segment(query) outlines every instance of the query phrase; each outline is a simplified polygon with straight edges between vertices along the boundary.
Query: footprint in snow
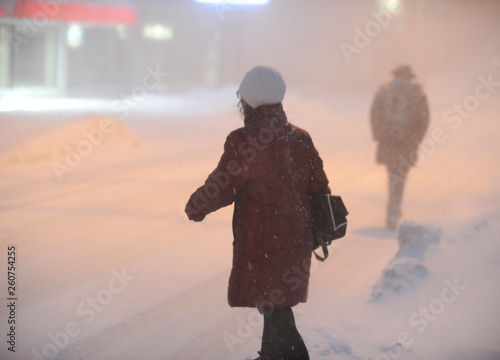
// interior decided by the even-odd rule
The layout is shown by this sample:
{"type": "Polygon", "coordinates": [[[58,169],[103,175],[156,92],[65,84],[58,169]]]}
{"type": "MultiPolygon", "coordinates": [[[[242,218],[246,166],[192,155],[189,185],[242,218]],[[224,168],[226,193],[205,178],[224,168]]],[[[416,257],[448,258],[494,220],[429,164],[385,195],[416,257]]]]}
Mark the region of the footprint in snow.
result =
{"type": "Polygon", "coordinates": [[[325,357],[331,356],[333,355],[345,357],[345,358],[355,360],[360,360],[362,359],[353,354],[352,348],[341,339],[335,338],[331,336],[323,330],[317,330],[320,336],[321,337],[316,338],[316,344],[311,348],[318,356],[325,357]]]}

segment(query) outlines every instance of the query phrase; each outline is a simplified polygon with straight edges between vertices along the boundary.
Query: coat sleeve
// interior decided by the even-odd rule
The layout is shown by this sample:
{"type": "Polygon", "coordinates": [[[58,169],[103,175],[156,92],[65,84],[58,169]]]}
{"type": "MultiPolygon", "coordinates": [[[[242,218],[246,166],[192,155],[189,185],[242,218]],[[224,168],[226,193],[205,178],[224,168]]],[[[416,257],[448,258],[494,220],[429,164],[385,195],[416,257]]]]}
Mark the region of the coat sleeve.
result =
{"type": "Polygon", "coordinates": [[[216,168],[208,177],[204,185],[197,189],[191,196],[186,206],[185,212],[190,220],[201,220],[206,215],[234,202],[237,195],[244,186],[248,178],[249,170],[248,161],[242,154],[240,145],[243,141],[237,132],[233,132],[228,137],[224,146],[224,151],[216,168]]]}
{"type": "Polygon", "coordinates": [[[385,105],[387,91],[383,86],[377,93],[374,100],[371,108],[370,117],[370,121],[372,130],[373,138],[377,141],[383,140],[386,135],[387,126],[386,122],[385,105]]]}
{"type": "Polygon", "coordinates": [[[319,155],[319,153],[310,139],[311,153],[312,151],[311,162],[311,176],[309,188],[309,193],[314,194],[329,194],[331,193],[330,189],[328,185],[329,182],[323,167],[323,162],[319,155]]]}
{"type": "Polygon", "coordinates": [[[428,128],[429,124],[429,109],[427,99],[425,95],[422,92],[418,101],[416,113],[416,129],[415,133],[416,139],[415,138],[416,143],[420,144],[424,138],[428,128]]]}

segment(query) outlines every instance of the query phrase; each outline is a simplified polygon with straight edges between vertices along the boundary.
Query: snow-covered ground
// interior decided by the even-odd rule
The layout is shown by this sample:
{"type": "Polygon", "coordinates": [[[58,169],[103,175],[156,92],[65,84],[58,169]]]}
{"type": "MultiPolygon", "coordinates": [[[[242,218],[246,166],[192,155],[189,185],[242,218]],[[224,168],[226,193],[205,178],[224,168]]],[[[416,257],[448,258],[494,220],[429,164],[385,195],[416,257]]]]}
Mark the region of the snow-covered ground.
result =
{"type": "MultiPolygon", "coordinates": [[[[254,359],[260,346],[262,319],[255,309],[230,309],[226,301],[226,289],[231,263],[231,206],[209,216],[201,223],[188,222],[182,210],[188,197],[218,162],[226,135],[242,123],[233,102],[235,89],[230,87],[216,92],[194,92],[177,101],[168,97],[152,97],[131,108],[130,114],[104,105],[87,104],[97,115],[79,114],[66,110],[41,113],[22,112],[22,102],[0,115],[0,136],[0,287],[2,302],[0,309],[0,359],[159,359],[254,359]],[[7,305],[7,251],[15,245],[16,307],[12,313],[7,305]],[[15,353],[8,351],[9,318],[15,314],[15,353]]],[[[410,172],[404,202],[404,230],[399,235],[403,248],[398,248],[398,233],[383,229],[387,193],[385,168],[375,165],[375,144],[372,140],[367,118],[372,95],[289,93],[284,103],[290,121],[309,131],[323,159],[334,192],[342,195],[350,213],[347,237],[332,244],[331,256],[325,263],[313,262],[308,302],[295,307],[297,323],[313,359],[390,359],[489,360],[500,359],[500,290],[497,279],[500,268],[500,126],[500,93],[493,92],[471,103],[475,87],[443,95],[442,89],[426,88],[431,106],[432,123],[420,154],[421,164],[410,172]],[[468,114],[456,114],[453,106],[467,100],[468,114]]]]}

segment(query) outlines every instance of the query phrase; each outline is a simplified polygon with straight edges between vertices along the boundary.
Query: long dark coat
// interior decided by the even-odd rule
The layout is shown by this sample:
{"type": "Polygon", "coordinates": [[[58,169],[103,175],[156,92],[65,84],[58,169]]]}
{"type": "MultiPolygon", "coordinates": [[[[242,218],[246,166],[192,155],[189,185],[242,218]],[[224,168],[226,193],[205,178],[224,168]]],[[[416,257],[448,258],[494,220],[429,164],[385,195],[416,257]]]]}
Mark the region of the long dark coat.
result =
{"type": "Polygon", "coordinates": [[[308,193],[330,193],[322,162],[307,132],[289,123],[282,108],[279,104],[259,107],[245,122],[245,126],[232,132],[227,138],[223,154],[217,167],[209,176],[204,185],[192,195],[186,207],[188,217],[194,220],[234,202],[233,229],[233,264],[229,282],[228,297],[229,305],[233,307],[280,308],[306,302],[313,240],[308,193]]]}
{"type": "Polygon", "coordinates": [[[377,155],[377,162],[393,167],[401,165],[407,167],[414,166],[418,159],[418,148],[424,137],[429,124],[429,111],[426,97],[418,84],[411,83],[410,79],[397,78],[392,82],[382,87],[378,90],[371,108],[371,123],[374,139],[378,142],[377,155]]]}

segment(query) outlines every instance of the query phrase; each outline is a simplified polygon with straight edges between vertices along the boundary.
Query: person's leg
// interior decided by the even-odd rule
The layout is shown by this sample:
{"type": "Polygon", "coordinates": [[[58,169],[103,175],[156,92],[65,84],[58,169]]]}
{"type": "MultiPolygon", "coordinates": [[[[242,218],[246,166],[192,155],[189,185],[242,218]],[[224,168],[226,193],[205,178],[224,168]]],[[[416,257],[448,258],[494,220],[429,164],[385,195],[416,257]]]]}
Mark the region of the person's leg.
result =
{"type": "Polygon", "coordinates": [[[401,206],[404,190],[405,183],[407,178],[408,170],[406,167],[399,167],[395,165],[388,165],[389,181],[389,199],[387,209],[387,227],[393,230],[397,229],[400,217],[402,216],[401,206]]]}
{"type": "Polygon", "coordinates": [[[279,343],[280,337],[278,333],[278,329],[276,323],[275,309],[271,309],[269,310],[263,310],[264,320],[264,325],[262,339],[261,351],[259,352],[261,356],[260,359],[265,360],[275,360],[273,359],[281,360],[281,347],[279,343]]]}
{"type": "Polygon", "coordinates": [[[293,312],[291,307],[287,307],[280,310],[283,312],[281,322],[283,325],[283,335],[286,340],[287,338],[286,347],[287,350],[283,353],[283,360],[309,360],[309,356],[308,351],[304,342],[300,334],[297,330],[293,312]]]}
{"type": "Polygon", "coordinates": [[[263,359],[276,360],[309,360],[309,354],[301,336],[296,327],[294,316],[291,307],[287,307],[280,309],[274,309],[264,314],[264,329],[262,341],[262,353],[263,359]]]}

